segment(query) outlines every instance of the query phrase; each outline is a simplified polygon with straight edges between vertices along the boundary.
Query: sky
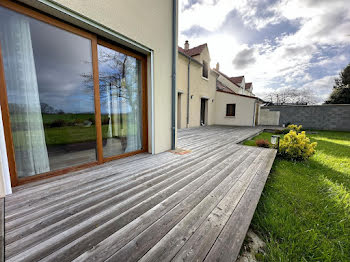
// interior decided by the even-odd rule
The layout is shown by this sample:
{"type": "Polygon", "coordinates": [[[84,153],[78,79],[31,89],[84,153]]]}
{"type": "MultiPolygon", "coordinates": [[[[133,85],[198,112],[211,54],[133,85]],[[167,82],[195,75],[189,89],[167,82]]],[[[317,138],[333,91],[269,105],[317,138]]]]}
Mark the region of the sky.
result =
{"type": "Polygon", "coordinates": [[[322,103],[329,95],[332,90],[334,79],[344,67],[350,63],[350,0],[179,0],[179,46],[183,46],[185,40],[189,40],[190,48],[203,43],[208,43],[211,60],[211,67],[215,67],[216,63],[220,62],[220,71],[230,76],[237,76],[244,75],[247,82],[253,82],[254,93],[263,99],[269,93],[291,88],[306,89],[314,94],[316,103],[322,103]]]}

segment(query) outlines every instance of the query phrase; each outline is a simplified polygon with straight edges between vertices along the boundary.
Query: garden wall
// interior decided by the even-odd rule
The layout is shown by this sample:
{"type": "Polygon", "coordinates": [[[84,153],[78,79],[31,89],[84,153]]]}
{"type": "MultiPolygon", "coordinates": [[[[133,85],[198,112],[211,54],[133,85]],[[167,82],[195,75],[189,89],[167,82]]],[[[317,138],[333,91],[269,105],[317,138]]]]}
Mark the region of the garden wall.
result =
{"type": "MultiPolygon", "coordinates": [[[[289,123],[301,125],[305,128],[324,130],[350,131],[350,104],[346,105],[291,105],[269,106],[265,106],[261,108],[261,111],[267,110],[271,112],[276,111],[280,112],[278,124],[281,126],[289,123]]],[[[261,119],[260,122],[264,123],[264,114],[260,114],[261,119]]]]}

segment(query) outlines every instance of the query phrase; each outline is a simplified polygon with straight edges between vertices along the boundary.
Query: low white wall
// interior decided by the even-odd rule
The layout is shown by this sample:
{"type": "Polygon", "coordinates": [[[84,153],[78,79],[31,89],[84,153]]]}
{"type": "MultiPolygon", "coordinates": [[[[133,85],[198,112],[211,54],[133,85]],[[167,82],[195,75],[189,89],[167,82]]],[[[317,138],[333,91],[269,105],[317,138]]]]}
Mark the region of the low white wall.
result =
{"type": "Polygon", "coordinates": [[[279,111],[271,111],[268,109],[266,109],[260,108],[260,112],[258,120],[258,124],[261,125],[274,125],[278,126],[279,125],[280,113],[279,111]]]}
{"type": "Polygon", "coordinates": [[[235,95],[216,91],[215,108],[216,106],[215,115],[215,124],[220,125],[226,125],[247,126],[254,126],[254,122],[255,106],[256,99],[235,95]],[[236,109],[234,117],[226,117],[226,104],[236,104],[236,109]]]}

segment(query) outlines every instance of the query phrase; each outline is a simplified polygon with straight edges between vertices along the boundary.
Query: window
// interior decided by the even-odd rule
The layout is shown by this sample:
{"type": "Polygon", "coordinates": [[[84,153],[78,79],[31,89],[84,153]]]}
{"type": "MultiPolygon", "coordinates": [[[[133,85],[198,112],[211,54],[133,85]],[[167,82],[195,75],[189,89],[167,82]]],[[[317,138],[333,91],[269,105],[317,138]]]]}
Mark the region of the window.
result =
{"type": "Polygon", "coordinates": [[[117,155],[142,149],[142,127],[141,74],[141,61],[135,58],[114,50],[112,46],[108,46],[98,45],[99,82],[99,88],[101,109],[103,148],[103,157],[111,157],[117,155]]]}
{"type": "Polygon", "coordinates": [[[236,106],[235,104],[227,104],[226,107],[226,116],[235,116],[235,112],[236,106]]]}
{"type": "Polygon", "coordinates": [[[87,82],[85,76],[92,75],[91,40],[29,17],[0,7],[0,37],[8,97],[8,103],[17,172],[19,178],[27,177],[60,169],[96,161],[96,135],[93,85],[87,82]]]}
{"type": "Polygon", "coordinates": [[[28,181],[34,176],[38,178],[50,175],[66,173],[77,168],[86,167],[147,150],[146,107],[146,86],[145,81],[146,57],[101,40],[97,36],[60,22],[33,11],[18,8],[14,3],[7,8],[0,2],[0,60],[1,72],[0,97],[1,107],[9,117],[5,118],[4,127],[7,131],[6,142],[11,150],[8,150],[11,178],[16,186],[20,182],[28,181]]]}
{"type": "Polygon", "coordinates": [[[208,63],[205,61],[203,61],[203,66],[202,75],[203,77],[208,79],[208,63]]]}

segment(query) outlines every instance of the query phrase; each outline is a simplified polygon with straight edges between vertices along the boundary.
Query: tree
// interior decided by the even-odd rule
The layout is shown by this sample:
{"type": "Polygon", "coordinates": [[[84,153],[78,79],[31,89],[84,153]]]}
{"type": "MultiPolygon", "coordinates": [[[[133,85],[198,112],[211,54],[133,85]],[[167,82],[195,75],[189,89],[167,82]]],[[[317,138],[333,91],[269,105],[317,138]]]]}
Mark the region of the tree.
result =
{"type": "Polygon", "coordinates": [[[328,104],[350,104],[350,87],[348,86],[343,86],[345,87],[340,87],[334,88],[329,98],[325,103],[328,104]]]}
{"type": "Polygon", "coordinates": [[[309,89],[303,88],[288,88],[284,89],[280,89],[282,90],[272,92],[266,96],[264,100],[269,102],[272,104],[280,105],[293,104],[305,105],[306,104],[314,104],[316,103],[316,99],[314,95],[309,89]]]}
{"type": "Polygon", "coordinates": [[[350,104],[350,64],[348,64],[342,71],[339,75],[339,77],[335,78],[335,85],[333,86],[333,90],[329,98],[325,103],[328,104],[350,104]]]}

